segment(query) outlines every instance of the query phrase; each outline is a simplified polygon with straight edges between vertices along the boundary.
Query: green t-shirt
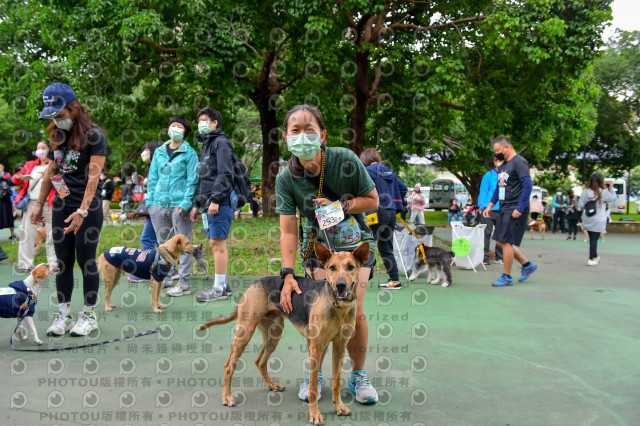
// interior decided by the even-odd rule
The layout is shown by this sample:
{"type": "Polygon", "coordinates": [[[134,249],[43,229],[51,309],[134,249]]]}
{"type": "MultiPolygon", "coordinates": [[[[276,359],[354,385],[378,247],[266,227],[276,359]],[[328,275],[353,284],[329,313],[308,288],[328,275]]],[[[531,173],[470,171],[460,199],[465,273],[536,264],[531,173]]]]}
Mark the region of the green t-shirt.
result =
{"type": "MultiPolygon", "coordinates": [[[[325,152],[325,166],[323,190],[328,186],[333,192],[339,195],[344,199],[350,199],[365,195],[376,187],[362,163],[352,150],[336,147],[332,148],[326,147],[325,152]]],[[[318,188],[305,177],[293,178],[287,166],[276,176],[276,213],[283,215],[295,215],[298,208],[306,220],[303,230],[303,249],[307,248],[307,243],[315,216],[313,201],[318,195],[318,188]]],[[[369,242],[371,252],[374,252],[375,240],[369,233],[362,232],[362,241],[369,242]]],[[[363,213],[359,213],[365,222],[366,220],[363,213]]],[[[330,198],[323,193],[323,198],[330,198]]],[[[340,251],[340,246],[335,248],[340,251]]]]}

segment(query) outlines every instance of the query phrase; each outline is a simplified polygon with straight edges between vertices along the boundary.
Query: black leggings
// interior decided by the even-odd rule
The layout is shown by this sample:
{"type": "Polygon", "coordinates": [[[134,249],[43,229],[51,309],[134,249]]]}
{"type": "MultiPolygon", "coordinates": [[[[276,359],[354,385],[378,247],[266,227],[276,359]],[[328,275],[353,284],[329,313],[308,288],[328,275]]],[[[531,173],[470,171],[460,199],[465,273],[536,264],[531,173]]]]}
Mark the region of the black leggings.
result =
{"type": "Polygon", "coordinates": [[[103,220],[103,214],[100,203],[94,202],[80,228],[75,236],[72,231],[65,235],[64,228],[70,225],[64,222],[79,206],[54,207],[52,217],[52,228],[55,251],[61,271],[56,277],[56,288],[59,303],[70,303],[75,282],[73,273],[76,257],[83,276],[84,304],[88,306],[96,305],[99,285],[99,277],[97,269],[96,252],[103,220]]]}
{"type": "Polygon", "coordinates": [[[589,259],[591,260],[596,258],[597,256],[597,246],[598,240],[600,237],[600,233],[598,232],[588,231],[589,239],[589,259]]]}
{"type": "Polygon", "coordinates": [[[568,232],[570,237],[573,233],[574,238],[577,234],[578,230],[578,225],[579,219],[567,219],[568,225],[568,232]]]}

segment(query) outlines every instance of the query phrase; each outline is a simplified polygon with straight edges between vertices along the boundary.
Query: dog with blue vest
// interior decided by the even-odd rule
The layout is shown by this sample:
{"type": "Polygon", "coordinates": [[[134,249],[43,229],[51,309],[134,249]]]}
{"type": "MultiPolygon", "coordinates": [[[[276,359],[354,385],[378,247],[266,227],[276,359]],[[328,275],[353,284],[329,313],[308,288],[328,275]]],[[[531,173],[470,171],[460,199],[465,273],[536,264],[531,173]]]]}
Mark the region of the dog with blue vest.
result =
{"type": "MultiPolygon", "coordinates": [[[[16,281],[9,284],[9,287],[0,288],[0,317],[5,318],[16,318],[18,322],[24,313],[24,321],[27,325],[36,344],[40,345],[44,344],[38,337],[33,320],[37,298],[41,290],[43,285],[50,273],[56,273],[58,270],[51,269],[48,264],[38,264],[24,280],[16,281]]],[[[20,340],[26,340],[27,336],[21,327],[17,330],[17,335],[20,340]]]]}
{"type": "Polygon", "coordinates": [[[145,250],[127,247],[114,247],[101,254],[98,259],[98,270],[105,283],[105,311],[112,311],[116,305],[111,303],[110,297],[121,276],[123,271],[139,278],[150,280],[151,304],[154,313],[162,313],[161,308],[167,308],[160,301],[161,284],[182,253],[194,253],[196,249],[184,235],[177,234],[166,242],[160,245],[157,249],[145,250]]]}

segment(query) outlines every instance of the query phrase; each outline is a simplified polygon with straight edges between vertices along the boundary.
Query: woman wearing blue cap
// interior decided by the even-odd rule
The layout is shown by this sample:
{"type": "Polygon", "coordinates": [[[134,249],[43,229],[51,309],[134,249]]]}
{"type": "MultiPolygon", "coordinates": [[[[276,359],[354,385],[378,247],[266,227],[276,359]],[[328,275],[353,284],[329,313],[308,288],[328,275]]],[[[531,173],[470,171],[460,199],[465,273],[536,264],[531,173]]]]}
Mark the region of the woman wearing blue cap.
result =
{"type": "Polygon", "coordinates": [[[52,223],[54,245],[60,271],[56,278],[59,311],[47,332],[48,335],[59,336],[69,331],[72,336],[82,336],[87,335],[98,328],[94,310],[97,299],[99,280],[96,259],[96,251],[103,220],[100,196],[96,191],[107,153],[106,137],[101,129],[91,121],[86,109],[76,98],[72,89],[67,84],[53,83],[44,90],[43,97],[45,107],[39,117],[51,120],[47,130],[52,146],[49,157],[53,162],[44,176],[36,207],[31,216],[32,223],[43,222],[42,208],[52,187],[56,190],[53,206],[52,223]],[[76,258],[83,275],[84,306],[76,324],[73,320],[70,303],[74,284],[73,268],[76,258]]]}

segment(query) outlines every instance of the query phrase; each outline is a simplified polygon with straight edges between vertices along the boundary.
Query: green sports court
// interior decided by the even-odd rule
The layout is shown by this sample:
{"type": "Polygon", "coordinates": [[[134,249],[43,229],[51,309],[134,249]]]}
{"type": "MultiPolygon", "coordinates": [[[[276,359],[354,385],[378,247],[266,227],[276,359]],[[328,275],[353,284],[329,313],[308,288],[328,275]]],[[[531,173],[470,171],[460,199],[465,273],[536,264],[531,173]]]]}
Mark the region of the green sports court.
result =
{"type": "MultiPolygon", "coordinates": [[[[380,403],[366,407],[355,402],[343,384],[343,399],[352,411],[351,417],[337,417],[333,412],[330,387],[330,361],[325,361],[325,376],[320,409],[328,425],[640,425],[640,313],[640,238],[630,235],[610,235],[599,247],[601,262],[597,267],[587,267],[587,242],[571,241],[549,233],[544,241],[524,238],[523,252],[540,267],[526,283],[506,288],[492,288],[489,283],[499,276],[501,265],[488,265],[487,271],[453,270],[453,284],[450,288],[428,285],[424,276],[398,291],[378,290],[376,285],[387,277],[377,273],[367,289],[365,302],[369,324],[368,374],[379,393],[380,403]]],[[[53,279],[40,295],[34,319],[41,338],[47,347],[98,342],[161,327],[159,334],[73,351],[33,353],[9,350],[9,337],[15,322],[7,318],[0,334],[3,378],[7,386],[1,399],[2,425],[77,425],[81,424],[146,425],[267,425],[306,424],[309,407],[297,398],[298,388],[305,375],[306,342],[289,323],[269,365],[271,375],[288,388],[282,393],[268,392],[253,362],[260,348],[261,338],[257,332],[244,354],[231,386],[239,406],[229,408],[221,405],[223,369],[232,341],[233,323],[214,327],[201,334],[194,331],[207,319],[228,313],[255,277],[235,278],[231,283],[233,298],[210,304],[194,303],[196,293],[207,285],[202,277],[192,279],[192,295],[171,299],[163,294],[162,301],[171,303],[162,315],[151,314],[148,283],[132,284],[123,278],[113,294],[117,309],[105,314],[101,295],[98,303],[99,337],[51,339],[44,334],[58,302],[52,296],[53,279]]],[[[9,264],[0,264],[0,272],[6,284],[19,278],[9,264]]],[[[450,230],[437,227],[436,236],[450,240],[450,230]]],[[[17,342],[19,348],[35,348],[32,340],[17,342]]],[[[72,305],[75,311],[81,305],[78,288],[72,305]]],[[[348,362],[343,370],[343,378],[349,376],[348,362]]]]}

